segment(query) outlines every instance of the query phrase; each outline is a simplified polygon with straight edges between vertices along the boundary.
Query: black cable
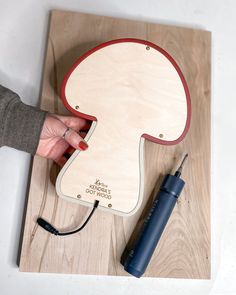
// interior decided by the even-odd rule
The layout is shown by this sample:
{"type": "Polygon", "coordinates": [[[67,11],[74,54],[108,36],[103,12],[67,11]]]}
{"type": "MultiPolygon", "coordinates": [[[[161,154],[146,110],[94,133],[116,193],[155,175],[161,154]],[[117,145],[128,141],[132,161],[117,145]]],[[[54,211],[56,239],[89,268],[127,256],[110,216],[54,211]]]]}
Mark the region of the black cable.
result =
{"type": "Polygon", "coordinates": [[[43,228],[49,232],[55,235],[61,236],[70,235],[78,232],[82,230],[86,225],[92,216],[94,212],[98,206],[99,202],[98,200],[95,200],[92,211],[91,211],[89,215],[83,224],[78,229],[68,232],[60,232],[49,223],[45,220],[43,218],[39,218],[37,219],[37,223],[43,228]]]}

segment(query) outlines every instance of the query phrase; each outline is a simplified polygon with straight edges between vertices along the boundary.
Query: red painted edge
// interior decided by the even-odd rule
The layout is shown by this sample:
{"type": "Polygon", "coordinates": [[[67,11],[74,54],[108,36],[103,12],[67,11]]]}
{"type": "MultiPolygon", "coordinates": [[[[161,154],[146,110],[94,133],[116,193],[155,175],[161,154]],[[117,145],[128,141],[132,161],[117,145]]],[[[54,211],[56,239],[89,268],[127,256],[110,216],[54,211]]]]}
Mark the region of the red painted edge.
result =
{"type": "Polygon", "coordinates": [[[113,44],[125,42],[129,42],[140,43],[146,45],[155,49],[164,55],[172,64],[176,70],[183,84],[186,96],[187,108],[187,115],[186,124],[182,134],[178,139],[172,141],[168,141],[164,140],[151,136],[147,134],[144,134],[141,136],[153,142],[164,145],[173,145],[178,143],[182,141],[186,135],[188,131],[190,126],[191,116],[191,103],[189,90],[186,81],[182,72],[179,67],[175,61],[165,50],[153,43],[148,41],[139,39],[131,38],[123,38],[121,39],[117,39],[102,43],[88,51],[79,58],[72,66],[65,76],[62,82],[61,91],[61,98],[65,106],[69,111],[78,116],[87,120],[97,121],[97,118],[93,116],[79,112],[71,107],[67,101],[65,94],[65,88],[68,80],[70,76],[77,66],[85,59],[90,55],[96,51],[105,47],[113,44]]]}

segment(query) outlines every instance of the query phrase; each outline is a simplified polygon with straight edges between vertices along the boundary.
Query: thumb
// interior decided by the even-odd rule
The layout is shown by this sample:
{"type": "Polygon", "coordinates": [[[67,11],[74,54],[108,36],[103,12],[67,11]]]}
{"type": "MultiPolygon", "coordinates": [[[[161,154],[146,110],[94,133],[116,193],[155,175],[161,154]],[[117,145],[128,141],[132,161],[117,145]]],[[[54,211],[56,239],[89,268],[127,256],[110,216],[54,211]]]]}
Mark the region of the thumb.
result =
{"type": "Polygon", "coordinates": [[[71,146],[76,149],[79,149],[83,151],[87,149],[88,147],[87,143],[83,140],[83,139],[77,132],[70,128],[68,130],[68,127],[65,131],[64,136],[65,141],[71,146]]]}

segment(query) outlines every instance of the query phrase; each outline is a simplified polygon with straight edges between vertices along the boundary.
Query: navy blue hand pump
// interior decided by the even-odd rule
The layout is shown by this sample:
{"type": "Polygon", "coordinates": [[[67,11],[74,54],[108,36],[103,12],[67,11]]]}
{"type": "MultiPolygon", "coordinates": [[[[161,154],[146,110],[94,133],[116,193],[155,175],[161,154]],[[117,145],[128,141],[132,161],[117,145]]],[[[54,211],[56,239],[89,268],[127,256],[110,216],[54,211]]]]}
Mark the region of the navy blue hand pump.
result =
{"type": "Polygon", "coordinates": [[[120,262],[123,264],[125,270],[132,275],[139,278],[143,275],[151,259],[153,253],[161,236],[170,216],[178,198],[180,195],[185,183],[180,177],[182,172],[183,165],[188,155],[186,154],[180,166],[177,170],[174,175],[167,174],[155,198],[150,211],[147,216],[139,233],[137,240],[129,251],[124,261],[120,262]]]}

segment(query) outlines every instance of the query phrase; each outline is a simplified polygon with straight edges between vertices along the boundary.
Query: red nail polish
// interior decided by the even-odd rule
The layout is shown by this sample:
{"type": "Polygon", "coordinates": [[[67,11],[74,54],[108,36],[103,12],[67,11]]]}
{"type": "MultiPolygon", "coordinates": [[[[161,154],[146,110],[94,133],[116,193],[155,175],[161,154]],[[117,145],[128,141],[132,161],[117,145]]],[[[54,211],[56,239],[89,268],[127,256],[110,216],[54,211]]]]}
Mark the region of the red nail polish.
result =
{"type": "Polygon", "coordinates": [[[89,147],[88,146],[86,142],[84,141],[80,141],[78,145],[80,149],[84,151],[85,150],[89,147]]]}

